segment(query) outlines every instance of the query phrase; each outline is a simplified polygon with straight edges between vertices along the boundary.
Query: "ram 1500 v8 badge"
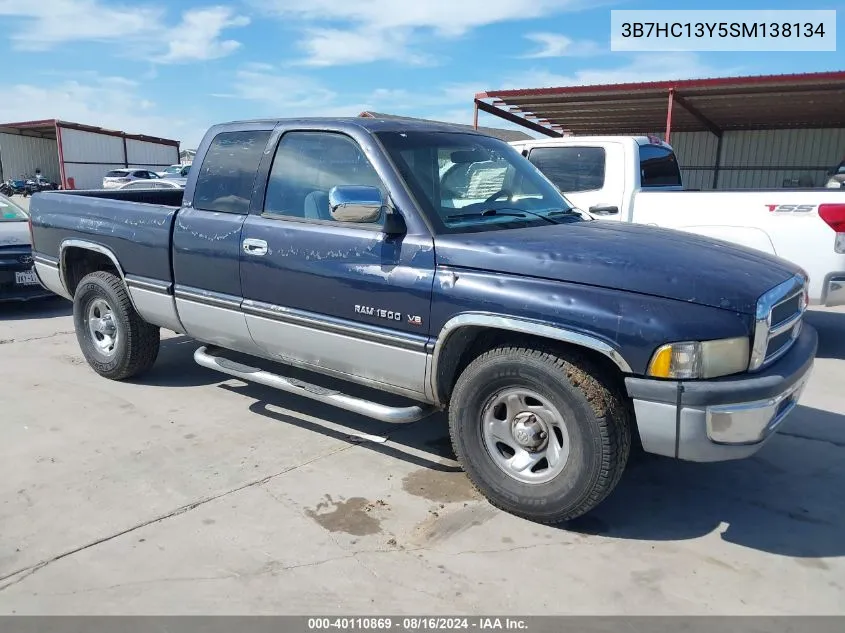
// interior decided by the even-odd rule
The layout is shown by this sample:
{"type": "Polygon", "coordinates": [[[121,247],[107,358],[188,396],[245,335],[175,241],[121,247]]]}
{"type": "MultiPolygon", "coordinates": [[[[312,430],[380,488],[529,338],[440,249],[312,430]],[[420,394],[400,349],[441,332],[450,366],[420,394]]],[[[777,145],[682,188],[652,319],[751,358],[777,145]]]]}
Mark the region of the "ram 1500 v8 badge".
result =
{"type": "Polygon", "coordinates": [[[81,351],[95,372],[115,381],[142,374],[156,361],[161,327],[198,340],[194,359],[202,366],[392,423],[414,422],[439,410],[447,410],[454,452],[471,481],[494,505],[531,520],[554,523],[578,517],[596,507],[618,484],[634,441],[648,452],[684,460],[715,461],[747,457],[761,448],[796,404],[813,364],[818,340],[814,329],[803,324],[808,280],[802,269],[783,259],[729,243],[674,230],[596,220],[578,210],[516,149],[497,139],[450,126],[374,119],[299,119],[238,122],[215,126],[205,136],[184,190],[63,191],[35,194],[30,208],[35,268],[42,284],[73,301],[75,327],[81,351]],[[326,376],[408,399],[398,405],[358,397],[324,385],[326,376]],[[313,383],[287,377],[282,363],[312,372],[313,383]]]}

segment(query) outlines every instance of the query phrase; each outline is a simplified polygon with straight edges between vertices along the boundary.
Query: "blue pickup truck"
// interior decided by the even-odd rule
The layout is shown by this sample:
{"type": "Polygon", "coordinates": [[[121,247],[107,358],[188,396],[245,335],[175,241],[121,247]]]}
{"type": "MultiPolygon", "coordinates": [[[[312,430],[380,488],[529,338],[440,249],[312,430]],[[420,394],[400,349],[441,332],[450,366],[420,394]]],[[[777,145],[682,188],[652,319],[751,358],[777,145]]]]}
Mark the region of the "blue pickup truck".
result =
{"type": "Polygon", "coordinates": [[[494,505],[536,522],[558,523],[596,508],[619,482],[633,443],[646,451],[683,460],[708,461],[744,458],[759,450],[797,403],[816,356],[817,332],[803,323],[808,279],[802,269],[784,260],[723,242],[653,227],[605,222],[574,208],[528,160],[502,140],[446,125],[352,118],[245,121],[213,126],[204,137],[184,190],[66,191],[35,194],[30,207],[35,269],[43,286],[73,301],[75,328],[81,350],[91,367],[103,377],[120,381],[148,370],[158,356],[160,327],[197,339],[196,362],[208,368],[389,422],[408,423],[447,409],[454,452],[472,482],[494,505]],[[324,376],[369,387],[366,398],[329,386],[324,376]],[[314,381],[290,377],[289,365],[307,371],[314,381]]]}

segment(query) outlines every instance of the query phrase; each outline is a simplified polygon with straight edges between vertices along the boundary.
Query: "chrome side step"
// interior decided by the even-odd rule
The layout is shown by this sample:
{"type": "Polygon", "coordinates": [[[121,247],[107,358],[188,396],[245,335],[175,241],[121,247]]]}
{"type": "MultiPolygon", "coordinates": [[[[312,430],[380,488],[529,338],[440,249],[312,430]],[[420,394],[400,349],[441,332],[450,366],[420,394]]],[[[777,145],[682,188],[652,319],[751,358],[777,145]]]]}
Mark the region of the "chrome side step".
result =
{"type": "Polygon", "coordinates": [[[222,357],[213,355],[207,347],[203,346],[195,351],[194,360],[201,366],[221,372],[243,380],[253,382],[328,404],[387,423],[410,423],[426,417],[435,411],[435,407],[426,405],[403,407],[390,407],[344,394],[336,390],[329,389],[239,363],[222,357]]]}

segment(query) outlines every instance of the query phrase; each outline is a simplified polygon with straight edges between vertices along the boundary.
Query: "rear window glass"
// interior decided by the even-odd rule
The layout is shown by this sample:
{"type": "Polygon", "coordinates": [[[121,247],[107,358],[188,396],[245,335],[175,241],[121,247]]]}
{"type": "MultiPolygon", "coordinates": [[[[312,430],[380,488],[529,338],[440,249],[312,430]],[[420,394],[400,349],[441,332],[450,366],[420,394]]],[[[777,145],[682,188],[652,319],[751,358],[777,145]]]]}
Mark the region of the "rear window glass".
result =
{"type": "Polygon", "coordinates": [[[641,187],[646,188],[650,187],[681,186],[681,175],[675,155],[670,149],[653,145],[642,145],[640,149],[641,187]]]}
{"type": "Polygon", "coordinates": [[[124,177],[126,176],[128,172],[127,171],[119,170],[114,170],[107,172],[106,177],[124,177]]]}
{"type": "Polygon", "coordinates": [[[253,185],[258,167],[270,135],[270,131],[238,131],[219,133],[212,141],[200,168],[197,177],[193,201],[194,208],[203,210],[244,214],[248,214],[253,185]]]}
{"type": "Polygon", "coordinates": [[[605,149],[598,147],[541,147],[533,149],[530,153],[529,159],[537,168],[563,192],[576,192],[602,189],[605,181],[605,149]]]}

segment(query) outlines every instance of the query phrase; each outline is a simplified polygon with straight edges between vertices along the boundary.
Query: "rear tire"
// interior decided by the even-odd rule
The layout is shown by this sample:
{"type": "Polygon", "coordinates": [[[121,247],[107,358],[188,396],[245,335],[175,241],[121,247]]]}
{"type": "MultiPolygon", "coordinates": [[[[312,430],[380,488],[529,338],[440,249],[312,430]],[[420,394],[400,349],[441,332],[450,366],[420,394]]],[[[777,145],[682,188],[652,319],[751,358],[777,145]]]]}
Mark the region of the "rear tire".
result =
{"type": "Polygon", "coordinates": [[[631,425],[622,398],[589,360],[546,349],[504,346],[492,349],[476,358],[460,375],[452,394],[449,413],[450,432],[455,453],[472,483],[493,505],[518,516],[541,523],[558,523],[579,517],[598,506],[616,486],[625,468],[631,445],[631,425]]]}
{"type": "Polygon", "coordinates": [[[160,343],[160,333],[159,328],[144,321],[134,309],[125,285],[120,278],[109,272],[99,271],[87,275],[79,283],[74,294],[74,325],[79,346],[88,364],[101,376],[114,380],[123,380],[143,373],[153,365],[157,357],[160,343]]]}

